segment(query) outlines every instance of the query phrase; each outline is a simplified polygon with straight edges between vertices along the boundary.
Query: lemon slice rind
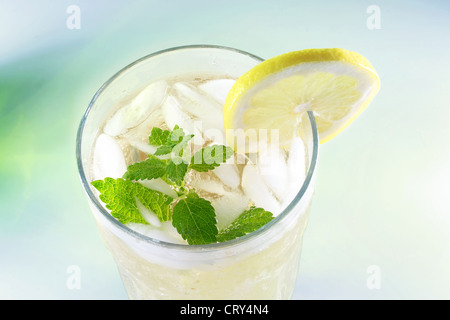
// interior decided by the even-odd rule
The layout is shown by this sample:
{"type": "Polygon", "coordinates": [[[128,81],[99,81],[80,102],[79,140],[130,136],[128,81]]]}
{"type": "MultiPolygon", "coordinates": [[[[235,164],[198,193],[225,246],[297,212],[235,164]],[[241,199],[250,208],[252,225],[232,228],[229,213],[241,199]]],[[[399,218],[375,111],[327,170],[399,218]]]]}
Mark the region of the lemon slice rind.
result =
{"type": "MultiPolygon", "coordinates": [[[[251,125],[252,117],[247,117],[248,123],[244,123],[245,113],[252,108],[252,100],[259,92],[276,85],[291,77],[297,77],[306,81],[305,88],[308,89],[308,81],[312,81],[315,77],[322,81],[326,79],[330,84],[328,98],[331,94],[330,103],[324,103],[319,107],[314,108],[314,98],[310,105],[287,106],[299,112],[309,110],[313,111],[318,122],[320,143],[324,143],[332,139],[356,119],[372,100],[377,93],[380,87],[378,75],[368,60],[359,54],[351,51],[336,49],[310,49],[286,53],[264,61],[253,68],[238,79],[228,94],[223,111],[225,129],[247,128],[251,125]],[[340,110],[334,110],[332,95],[334,89],[337,96],[346,94],[345,88],[339,88],[339,82],[341,80],[355,79],[355,91],[360,93],[344,116],[339,115],[340,110]],[[333,121],[330,127],[330,119],[321,118],[325,113],[328,117],[334,113],[334,118],[340,118],[333,121]],[[327,126],[321,126],[323,121],[328,122],[327,126]],[[333,77],[341,77],[335,79],[333,84],[333,77]]],[[[280,108],[280,117],[286,116],[286,126],[291,123],[280,107],[274,104],[273,108],[280,108]]],[[[261,112],[250,110],[250,114],[256,114],[261,117],[261,112]]],[[[254,124],[259,125],[256,119],[254,124]]],[[[274,119],[266,119],[270,122],[274,119]]],[[[340,99],[348,99],[344,97],[340,99]]]]}

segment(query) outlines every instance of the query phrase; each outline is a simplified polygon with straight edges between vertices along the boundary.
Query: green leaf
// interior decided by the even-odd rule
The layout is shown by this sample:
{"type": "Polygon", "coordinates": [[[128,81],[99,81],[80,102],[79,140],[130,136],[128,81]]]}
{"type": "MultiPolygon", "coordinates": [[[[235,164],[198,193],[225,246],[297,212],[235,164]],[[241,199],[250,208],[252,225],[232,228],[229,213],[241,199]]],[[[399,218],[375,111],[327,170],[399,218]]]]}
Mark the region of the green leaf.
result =
{"type": "Polygon", "coordinates": [[[111,210],[111,215],[117,219],[123,224],[130,223],[130,222],[147,224],[146,220],[142,216],[136,204],[136,198],[146,207],[155,213],[161,221],[166,221],[170,219],[170,205],[172,198],[160,192],[149,189],[139,183],[136,183],[130,180],[107,178],[103,180],[96,180],[91,183],[100,193],[99,199],[105,203],[106,208],[111,210]]]}
{"type": "Polygon", "coordinates": [[[167,145],[169,140],[170,140],[170,134],[171,134],[170,130],[163,130],[157,127],[153,127],[153,128],[149,137],[149,144],[154,146],[158,146],[167,145]]]}
{"type": "Polygon", "coordinates": [[[154,190],[148,188],[139,183],[135,183],[136,196],[139,201],[148,209],[152,211],[158,217],[160,221],[169,221],[172,216],[171,204],[173,200],[170,196],[154,190]]]}
{"type": "Polygon", "coordinates": [[[188,168],[187,164],[183,162],[181,162],[178,164],[172,161],[170,161],[166,169],[167,178],[174,183],[179,186],[183,186],[184,178],[188,168]]]}
{"type": "Polygon", "coordinates": [[[192,158],[189,168],[201,172],[206,172],[213,169],[217,167],[222,163],[226,162],[226,160],[232,156],[234,152],[232,148],[221,145],[211,145],[213,146],[208,146],[196,152],[192,158]]]}
{"type": "Polygon", "coordinates": [[[173,147],[167,145],[163,145],[163,146],[158,147],[155,153],[153,154],[157,156],[159,155],[163,155],[168,154],[172,152],[172,149],[173,147]]]}
{"type": "Polygon", "coordinates": [[[122,178],[129,180],[136,180],[155,179],[161,177],[166,173],[167,161],[160,159],[153,155],[149,155],[149,158],[143,161],[128,166],[127,170],[122,178]]]}
{"type": "Polygon", "coordinates": [[[197,244],[206,244],[216,242],[216,236],[218,232],[216,225],[215,211],[210,202],[198,196],[192,189],[185,198],[180,200],[173,209],[173,216],[172,224],[187,242],[192,245],[197,244]]]}
{"type": "Polygon", "coordinates": [[[174,152],[176,156],[181,156],[189,140],[193,139],[193,134],[189,135],[185,135],[183,129],[176,125],[172,131],[168,130],[163,130],[159,128],[155,127],[153,128],[150,136],[149,137],[149,144],[156,146],[160,146],[155,153],[155,155],[165,155],[174,152]]]}
{"type": "Polygon", "coordinates": [[[254,231],[255,231],[263,226],[273,219],[273,214],[261,208],[252,207],[245,211],[235,220],[227,227],[219,232],[217,239],[220,242],[228,241],[245,235],[254,231]]]}
{"type": "Polygon", "coordinates": [[[182,156],[185,148],[186,148],[188,141],[192,139],[194,136],[192,133],[191,135],[183,136],[181,140],[176,143],[172,148],[172,152],[173,151],[175,155],[182,156]]]}
{"type": "Polygon", "coordinates": [[[171,133],[170,134],[168,141],[171,144],[175,145],[181,142],[183,139],[185,135],[184,130],[177,125],[175,125],[175,126],[171,133]]]}

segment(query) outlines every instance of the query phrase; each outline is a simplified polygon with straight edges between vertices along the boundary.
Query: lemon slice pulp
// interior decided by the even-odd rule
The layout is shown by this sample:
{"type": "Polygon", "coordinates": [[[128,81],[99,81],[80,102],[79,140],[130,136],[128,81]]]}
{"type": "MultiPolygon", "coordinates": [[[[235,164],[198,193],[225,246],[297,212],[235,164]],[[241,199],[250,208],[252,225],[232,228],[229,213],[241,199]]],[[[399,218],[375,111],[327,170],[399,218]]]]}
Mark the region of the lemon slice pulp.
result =
{"type": "Polygon", "coordinates": [[[358,53],[342,49],[334,48],[332,49],[308,49],[286,53],[266,60],[254,67],[238,79],[228,94],[223,110],[224,126],[226,130],[228,143],[234,148],[234,136],[236,129],[246,132],[259,129],[271,130],[276,129],[281,144],[288,144],[292,138],[304,113],[309,110],[314,113],[318,129],[320,144],[329,141],[356,119],[372,100],[380,88],[380,82],[377,74],[368,60],[358,53]]]}

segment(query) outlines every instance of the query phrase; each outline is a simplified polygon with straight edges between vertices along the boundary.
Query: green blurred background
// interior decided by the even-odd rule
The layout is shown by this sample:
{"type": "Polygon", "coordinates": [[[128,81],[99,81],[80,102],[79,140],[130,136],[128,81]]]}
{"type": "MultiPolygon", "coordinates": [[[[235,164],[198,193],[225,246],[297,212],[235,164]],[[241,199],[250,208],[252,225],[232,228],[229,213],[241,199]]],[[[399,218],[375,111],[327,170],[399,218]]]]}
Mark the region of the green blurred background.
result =
{"type": "Polygon", "coordinates": [[[100,239],[79,180],[75,157],[75,138],[78,124],[90,100],[100,86],[119,69],[144,55],[170,47],[193,44],[213,44],[233,47],[267,58],[286,52],[305,48],[340,47],[360,52],[372,62],[381,77],[381,91],[363,115],[339,136],[321,147],[313,208],[305,236],[299,275],[293,299],[450,299],[450,148],[449,63],[450,1],[440,1],[338,1],[234,1],[166,1],[0,0],[0,299],[127,299],[116,266],[100,239]],[[71,4],[80,8],[79,29],[70,29],[71,4]],[[80,272],[80,287],[69,285],[73,267],[80,272]]]}

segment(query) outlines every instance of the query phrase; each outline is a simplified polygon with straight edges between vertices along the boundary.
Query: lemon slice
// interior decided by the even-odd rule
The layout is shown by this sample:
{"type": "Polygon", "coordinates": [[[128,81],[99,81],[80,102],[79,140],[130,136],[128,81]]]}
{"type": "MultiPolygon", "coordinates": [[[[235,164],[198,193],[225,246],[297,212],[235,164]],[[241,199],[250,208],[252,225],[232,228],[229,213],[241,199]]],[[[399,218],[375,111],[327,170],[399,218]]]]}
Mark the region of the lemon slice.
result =
{"type": "Polygon", "coordinates": [[[327,142],[338,134],[360,115],[378,92],[380,85],[378,75],[368,60],[358,53],[342,49],[333,48],[331,49],[308,49],[286,53],[266,60],[254,67],[238,79],[228,94],[223,110],[224,126],[226,130],[228,143],[236,149],[235,140],[236,130],[242,130],[248,138],[252,135],[247,132],[263,129],[268,130],[276,129],[282,144],[288,144],[295,132],[303,115],[309,110],[313,111],[318,127],[320,143],[327,142]]]}

